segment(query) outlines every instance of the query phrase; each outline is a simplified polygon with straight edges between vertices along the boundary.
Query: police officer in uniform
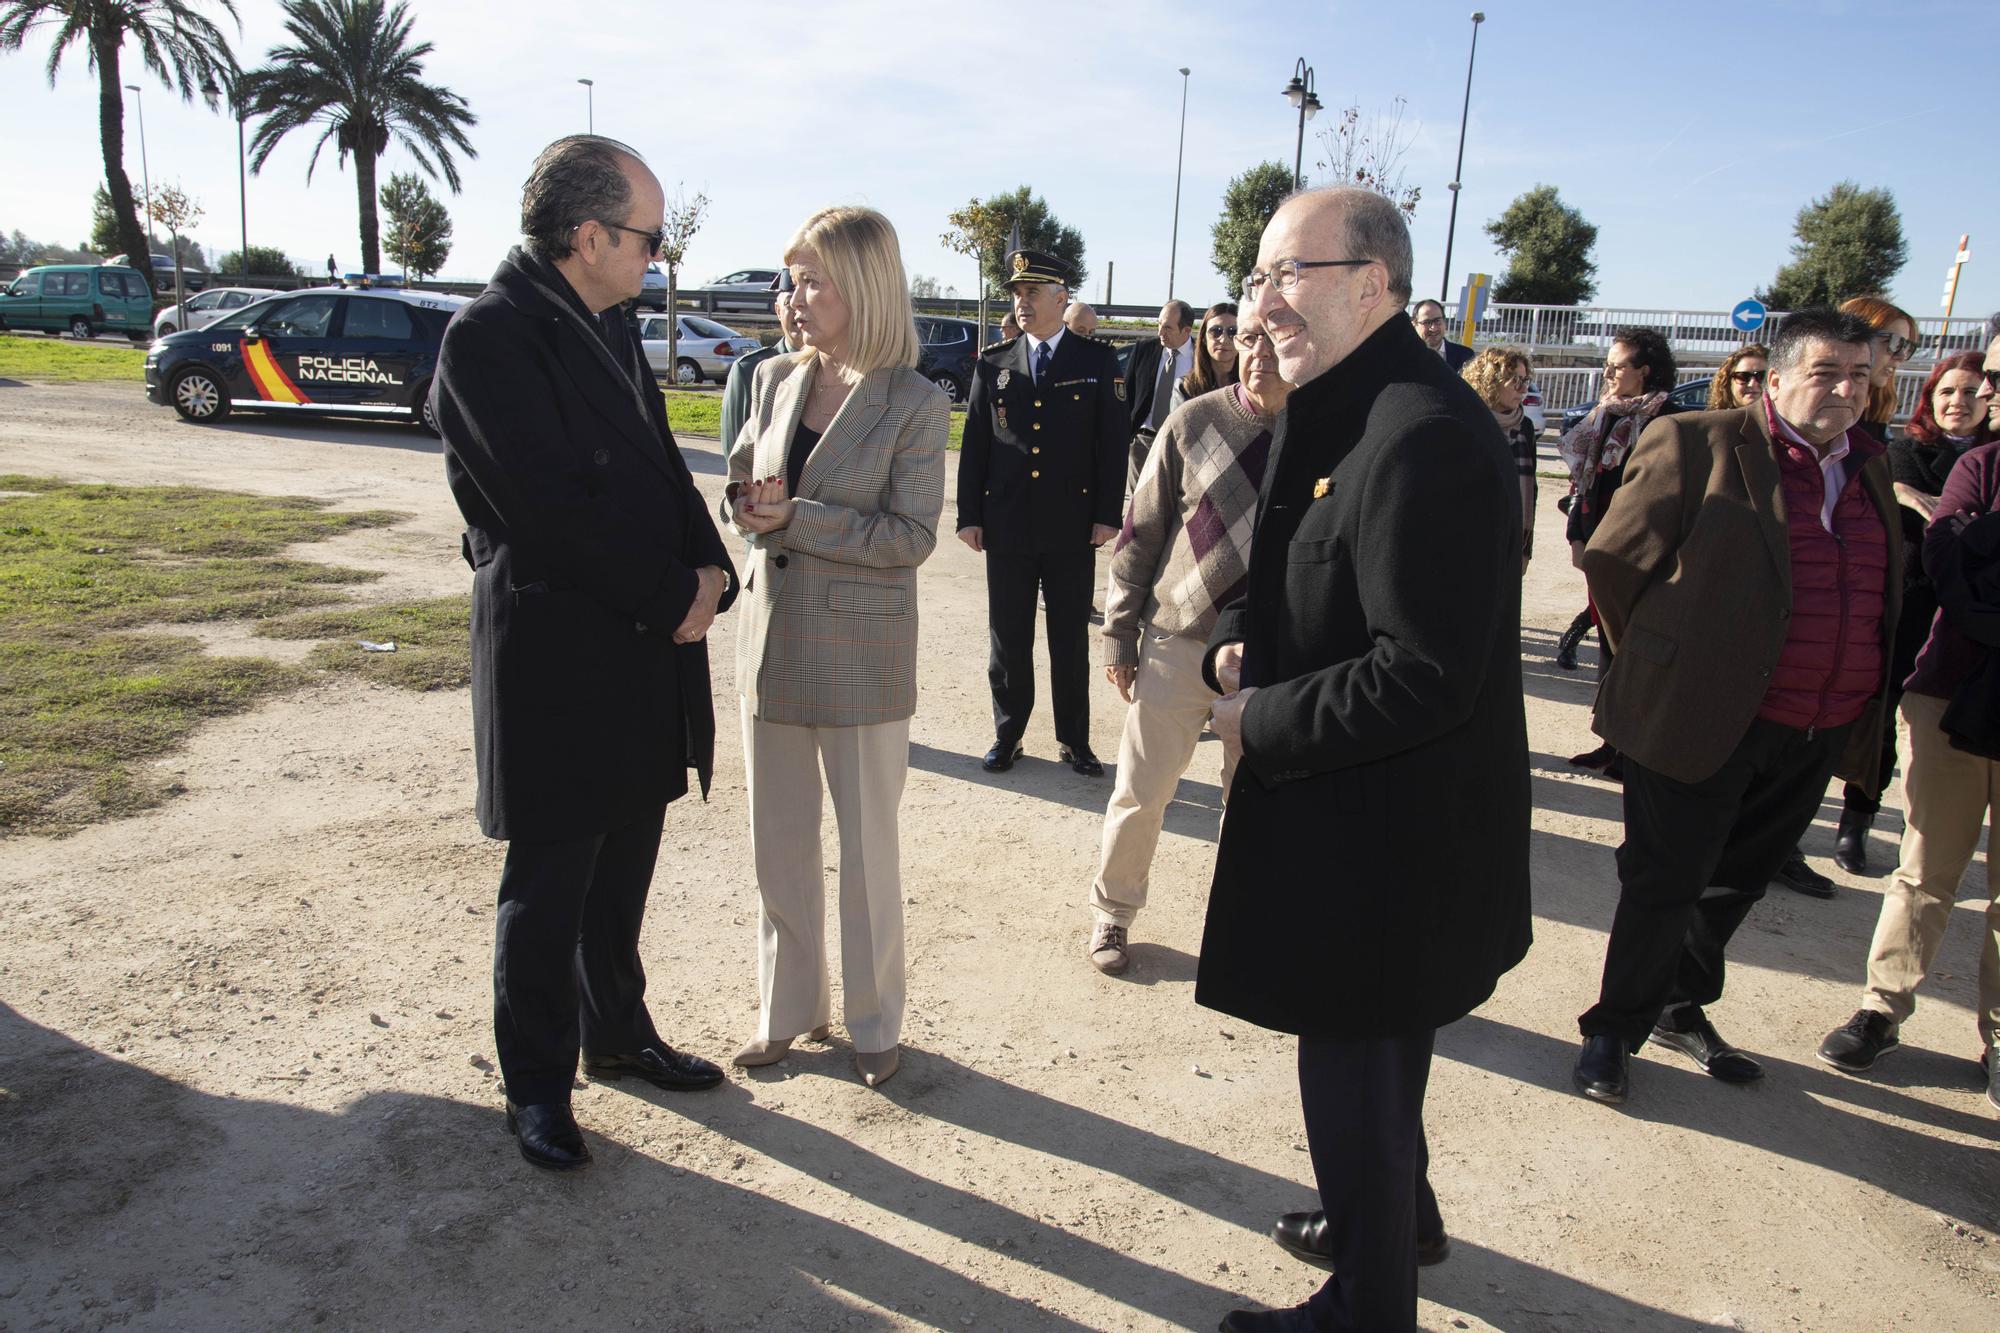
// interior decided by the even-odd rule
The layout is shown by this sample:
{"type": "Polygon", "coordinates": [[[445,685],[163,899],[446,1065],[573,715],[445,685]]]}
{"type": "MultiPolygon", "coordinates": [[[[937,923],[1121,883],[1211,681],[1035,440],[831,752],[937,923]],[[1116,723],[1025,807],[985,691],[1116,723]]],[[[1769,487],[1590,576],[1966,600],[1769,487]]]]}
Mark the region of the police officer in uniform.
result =
{"type": "Polygon", "coordinates": [[[1116,535],[1121,515],[1130,430],[1124,383],[1109,344],[1068,331],[1062,322],[1072,280],[1062,261],[1036,250],[1009,253],[1013,313],[1023,334],[986,347],[974,364],[958,481],[958,537],[986,557],[991,645],[989,667],[996,741],[982,761],[987,772],[1007,771],[1019,756],[1035,693],[1032,653],[1038,590],[1045,607],[1054,727],[1062,761],[1086,777],[1104,773],[1089,744],[1087,631],[1095,576],[1095,549],[1116,535]]]}

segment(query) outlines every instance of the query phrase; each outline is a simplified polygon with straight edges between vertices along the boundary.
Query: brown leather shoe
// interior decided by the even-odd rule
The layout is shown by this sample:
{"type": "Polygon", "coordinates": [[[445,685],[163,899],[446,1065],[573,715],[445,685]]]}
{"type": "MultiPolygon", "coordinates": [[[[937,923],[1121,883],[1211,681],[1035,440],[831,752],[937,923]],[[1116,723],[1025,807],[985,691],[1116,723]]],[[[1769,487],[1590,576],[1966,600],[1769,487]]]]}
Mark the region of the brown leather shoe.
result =
{"type": "Polygon", "coordinates": [[[1125,972],[1129,964],[1126,927],[1100,922],[1094,928],[1088,951],[1091,964],[1104,974],[1115,976],[1125,972]]]}

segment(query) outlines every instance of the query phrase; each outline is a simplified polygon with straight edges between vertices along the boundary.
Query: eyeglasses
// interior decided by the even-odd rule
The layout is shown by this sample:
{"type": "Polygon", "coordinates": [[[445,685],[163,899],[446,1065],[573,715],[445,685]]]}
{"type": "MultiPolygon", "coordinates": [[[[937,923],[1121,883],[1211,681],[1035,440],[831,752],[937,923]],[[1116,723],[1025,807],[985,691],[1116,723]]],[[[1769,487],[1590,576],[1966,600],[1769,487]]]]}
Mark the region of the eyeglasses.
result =
{"type": "Polygon", "coordinates": [[[1445,323],[1444,317],[1440,315],[1435,315],[1413,321],[1417,327],[1442,327],[1445,323]]]}
{"type": "Polygon", "coordinates": [[[1532,377],[1528,375],[1520,375],[1507,378],[1502,382],[1510,385],[1519,390],[1525,390],[1532,384],[1532,377]]]}
{"type": "Polygon", "coordinates": [[[1889,356],[1897,360],[1908,360],[1917,348],[1918,344],[1914,341],[1899,334],[1883,330],[1875,335],[1875,340],[1884,344],[1889,356]]]}
{"type": "Polygon", "coordinates": [[[1246,332],[1233,331],[1238,346],[1246,351],[1254,353],[1260,345],[1274,348],[1274,344],[1268,333],[1261,329],[1252,329],[1246,332]]]}
{"type": "Polygon", "coordinates": [[[1768,372],[1761,371],[1738,371],[1729,373],[1729,378],[1739,386],[1747,387],[1753,384],[1764,382],[1768,372]]]}
{"type": "Polygon", "coordinates": [[[1244,291],[1246,299],[1257,300],[1267,283],[1274,283],[1279,294],[1288,295],[1295,291],[1301,278],[1301,271],[1310,268],[1339,267],[1357,267],[1376,262],[1368,259],[1349,259],[1326,261],[1300,260],[1287,258],[1275,262],[1269,270],[1254,270],[1245,278],[1244,291]]]}
{"type": "MultiPolygon", "coordinates": [[[[628,232],[642,238],[647,244],[649,257],[658,258],[663,250],[666,229],[664,225],[652,231],[645,231],[620,224],[608,222],[601,219],[594,219],[603,227],[628,232]]],[[[581,222],[575,225],[580,228],[581,222]]]]}
{"type": "Polygon", "coordinates": [[[1219,335],[1224,338],[1234,338],[1238,331],[1238,326],[1211,325],[1204,329],[1205,334],[1210,337],[1215,337],[1219,335]]]}

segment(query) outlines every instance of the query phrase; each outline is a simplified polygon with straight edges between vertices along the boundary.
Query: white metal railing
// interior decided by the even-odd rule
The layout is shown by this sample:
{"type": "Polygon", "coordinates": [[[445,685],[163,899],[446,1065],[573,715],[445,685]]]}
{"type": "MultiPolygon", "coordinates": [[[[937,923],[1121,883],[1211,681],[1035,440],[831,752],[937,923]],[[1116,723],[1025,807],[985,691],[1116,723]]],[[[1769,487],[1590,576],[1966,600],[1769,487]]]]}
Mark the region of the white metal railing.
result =
{"type": "MultiPolygon", "coordinates": [[[[1476,327],[1474,345],[1513,344],[1532,352],[1606,348],[1617,330],[1631,326],[1651,327],[1663,332],[1676,352],[1705,353],[1721,357],[1744,343],[1769,340],[1785,312],[1772,312],[1758,332],[1747,334],[1734,329],[1729,312],[1587,306],[1489,304],[1476,327]]],[[[1919,361],[1928,362],[1939,356],[1940,340],[1945,354],[1986,349],[1985,318],[1919,318],[1919,361]]],[[[1455,302],[1447,306],[1449,337],[1461,337],[1455,302]]]]}
{"type": "MultiPolygon", "coordinates": [[[[1561,413],[1571,408],[1595,402],[1601,391],[1602,371],[1594,367],[1537,367],[1534,372],[1534,380],[1542,395],[1544,410],[1552,427],[1561,413]]],[[[1913,412],[1924,381],[1929,373],[1928,369],[1903,369],[1897,375],[1898,402],[1896,421],[1906,421],[1913,412]]],[[[1712,377],[1716,367],[1680,367],[1677,384],[1712,377]]]]}

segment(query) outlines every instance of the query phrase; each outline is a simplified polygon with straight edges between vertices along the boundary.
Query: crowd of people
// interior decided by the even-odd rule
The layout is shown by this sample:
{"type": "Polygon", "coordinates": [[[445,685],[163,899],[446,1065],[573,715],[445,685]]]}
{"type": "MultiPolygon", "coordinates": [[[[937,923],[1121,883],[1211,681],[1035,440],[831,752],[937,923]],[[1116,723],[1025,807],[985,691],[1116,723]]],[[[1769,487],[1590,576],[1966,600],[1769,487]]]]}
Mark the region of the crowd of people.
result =
{"type": "MultiPolygon", "coordinates": [[[[1448,1232],[1428,1180],[1423,1104],[1436,1030],[1474,1010],[1529,950],[1531,800],[1519,613],[1540,502],[1526,351],[1452,343],[1438,302],[1412,304],[1410,234],[1395,206],[1369,190],[1326,188],[1288,198],[1267,225],[1240,304],[1171,302],[1122,366],[1059,258],[1026,248],[1006,256],[1014,332],[975,359],[955,496],[954,532],[986,568],[993,737],[981,766],[1004,776],[1024,754],[1036,695],[1034,614],[1044,613],[1051,720],[1060,760],[1084,778],[1105,773],[1089,744],[1089,636],[1098,548],[1111,544],[1099,660],[1125,711],[1082,951],[1102,974],[1124,973],[1167,803],[1207,730],[1221,743],[1224,801],[1196,982],[1196,1003],[1298,1038],[1300,1095],[1322,1208],[1276,1219],[1275,1243],[1330,1274],[1304,1305],[1228,1313],[1223,1330],[1413,1328],[1418,1268],[1449,1256],[1448,1232]],[[1301,831],[1347,820],[1371,829],[1335,859],[1301,831]]],[[[833,1034],[819,822],[830,796],[837,826],[841,1022],[868,1087],[897,1074],[905,997],[898,813],[917,698],[919,570],[944,520],[948,403],[917,371],[913,314],[894,226],[867,207],[819,209],[789,239],[775,307],[781,338],[737,367],[723,401],[726,491],[711,514],[675,444],[627,308],[663,238],[660,182],[629,146],[584,134],[545,148],[524,187],[521,244],[449,326],[433,396],[473,577],[473,697],[481,827],[508,845],[496,919],[495,1026],[510,1125],[531,1164],[567,1171],[591,1161],[568,1097],[575,1072],[691,1092],[722,1081],[717,1064],[668,1045],[649,1018],[638,936],[668,803],[711,780],[715,739],[706,638],[721,613],[736,610],[736,687],[756,891],[758,1010],[735,1064],[754,1068],[833,1034]]],[[[1727,1083],[1763,1072],[1715,1028],[1729,940],[1773,879],[1818,892],[1790,875],[1831,775],[1846,780],[1836,857],[1856,869],[1884,787],[1900,765],[1907,825],[1866,964],[1860,1011],[1825,1039],[1821,1059],[1856,1073],[1896,1046],[2000,787],[2000,517],[2000,344],[1935,364],[1908,429],[1893,433],[1895,371],[1915,351],[1916,322],[1870,296],[1786,317],[1768,345],[1743,345],[1716,370],[1705,412],[1678,409],[1676,358],[1657,330],[1630,327],[1609,340],[1600,399],[1556,447],[1571,482],[1561,515],[1587,604],[1557,654],[1598,635],[1597,747],[1572,762],[1623,783],[1625,834],[1598,1001],[1580,1017],[1576,1089],[1604,1103],[1629,1096],[1631,1053],[1650,1040],[1727,1083]]],[[[2000,906],[1989,906],[1979,982],[1980,1055],[2000,1107],[2000,906]]]]}

